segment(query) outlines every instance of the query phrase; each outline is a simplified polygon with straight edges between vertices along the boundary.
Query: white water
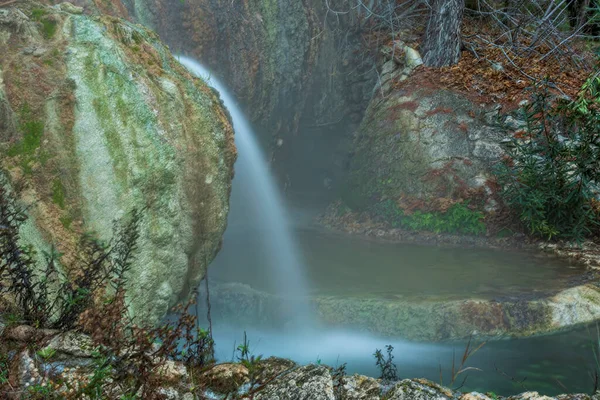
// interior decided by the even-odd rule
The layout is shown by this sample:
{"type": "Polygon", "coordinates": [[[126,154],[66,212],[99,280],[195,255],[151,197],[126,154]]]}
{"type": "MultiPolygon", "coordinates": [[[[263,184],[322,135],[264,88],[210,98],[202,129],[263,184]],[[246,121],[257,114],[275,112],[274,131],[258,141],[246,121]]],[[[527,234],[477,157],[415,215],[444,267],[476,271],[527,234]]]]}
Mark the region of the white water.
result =
{"type": "MultiPolygon", "coordinates": [[[[309,316],[307,298],[308,288],[303,272],[303,262],[292,233],[285,207],[268,167],[266,159],[258,144],[256,137],[249,123],[238,106],[234,97],[230,95],[225,86],[211,75],[210,71],[193,59],[181,56],[179,60],[189,71],[202,78],[211,86],[219,92],[224,104],[230,113],[235,133],[235,141],[238,151],[238,159],[235,166],[236,172],[232,193],[228,232],[232,229],[244,229],[248,235],[260,234],[264,255],[263,260],[267,267],[267,271],[256,271],[258,275],[263,275],[275,292],[290,300],[289,312],[296,319],[306,320],[309,316]]],[[[227,248],[227,233],[222,251],[240,251],[240,249],[227,248]]]]}

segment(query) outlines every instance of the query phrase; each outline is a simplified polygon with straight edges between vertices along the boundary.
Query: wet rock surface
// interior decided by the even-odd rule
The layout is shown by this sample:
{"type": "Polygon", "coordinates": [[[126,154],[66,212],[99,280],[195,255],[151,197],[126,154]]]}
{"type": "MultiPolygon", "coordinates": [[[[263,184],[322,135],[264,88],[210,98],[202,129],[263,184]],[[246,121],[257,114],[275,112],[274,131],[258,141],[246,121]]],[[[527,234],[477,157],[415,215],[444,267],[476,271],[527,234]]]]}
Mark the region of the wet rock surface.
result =
{"type": "MultiPolygon", "coordinates": [[[[472,337],[484,340],[502,339],[506,337],[526,337],[557,332],[569,328],[591,323],[600,317],[600,289],[594,283],[584,283],[546,295],[498,300],[466,299],[460,300],[454,299],[444,300],[365,297],[333,296],[317,296],[311,299],[312,306],[322,322],[330,327],[345,328],[382,335],[413,340],[439,341],[465,339],[472,337]]],[[[212,314],[226,320],[237,320],[242,326],[279,327],[294,323],[292,316],[284,310],[281,302],[277,296],[256,290],[247,285],[235,283],[214,284],[211,291],[212,314]]]]}

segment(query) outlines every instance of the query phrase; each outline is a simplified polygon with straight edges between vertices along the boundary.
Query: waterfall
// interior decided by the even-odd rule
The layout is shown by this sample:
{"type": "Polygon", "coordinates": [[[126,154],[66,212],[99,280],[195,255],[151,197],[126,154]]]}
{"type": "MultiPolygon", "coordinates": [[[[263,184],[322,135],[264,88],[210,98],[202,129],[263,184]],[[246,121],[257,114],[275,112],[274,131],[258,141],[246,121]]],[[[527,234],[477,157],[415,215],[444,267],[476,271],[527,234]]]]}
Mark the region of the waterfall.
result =
{"type": "MultiPolygon", "coordinates": [[[[238,159],[235,166],[236,173],[232,191],[228,230],[242,221],[250,223],[247,235],[261,234],[262,249],[267,271],[256,271],[257,274],[266,273],[265,279],[270,280],[276,293],[290,303],[286,304],[288,317],[292,316],[294,320],[306,322],[309,316],[308,307],[308,287],[304,274],[302,258],[292,231],[285,206],[271,174],[264,154],[251,127],[234,98],[220,81],[215,79],[207,69],[193,59],[182,56],[178,58],[181,64],[196,75],[202,78],[211,86],[218,91],[224,104],[230,113],[235,133],[235,141],[238,151],[238,159]]],[[[236,251],[227,247],[227,239],[223,251],[236,251]]]]}

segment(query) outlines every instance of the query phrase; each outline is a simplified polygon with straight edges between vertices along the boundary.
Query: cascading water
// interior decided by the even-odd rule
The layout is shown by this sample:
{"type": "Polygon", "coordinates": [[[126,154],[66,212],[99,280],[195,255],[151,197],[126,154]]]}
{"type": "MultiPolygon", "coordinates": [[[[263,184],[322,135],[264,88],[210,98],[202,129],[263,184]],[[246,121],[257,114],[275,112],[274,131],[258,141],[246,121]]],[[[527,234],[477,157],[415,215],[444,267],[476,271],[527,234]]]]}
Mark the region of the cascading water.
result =
{"type": "Polygon", "coordinates": [[[246,234],[251,235],[260,234],[264,253],[263,259],[269,268],[264,278],[271,281],[271,285],[277,294],[281,295],[282,299],[289,301],[286,314],[304,322],[309,319],[308,304],[308,287],[303,273],[301,256],[295,242],[284,205],[268,167],[265,156],[261,150],[250,125],[235,101],[234,97],[230,95],[225,86],[211,75],[210,71],[193,59],[182,56],[178,60],[194,74],[206,80],[208,84],[218,91],[231,116],[235,132],[235,140],[238,151],[238,159],[236,163],[236,176],[233,187],[228,232],[233,228],[240,230],[240,225],[247,224],[246,234]]]}

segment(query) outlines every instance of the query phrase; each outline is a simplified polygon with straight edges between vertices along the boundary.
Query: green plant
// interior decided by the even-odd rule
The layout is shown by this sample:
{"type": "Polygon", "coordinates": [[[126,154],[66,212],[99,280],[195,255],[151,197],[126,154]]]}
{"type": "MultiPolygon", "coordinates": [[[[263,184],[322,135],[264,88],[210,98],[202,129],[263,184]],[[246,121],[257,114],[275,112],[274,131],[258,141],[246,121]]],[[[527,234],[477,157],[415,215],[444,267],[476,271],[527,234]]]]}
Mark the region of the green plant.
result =
{"type": "Polygon", "coordinates": [[[372,212],[379,218],[387,222],[393,227],[400,227],[411,230],[422,231],[429,231],[437,233],[460,233],[473,235],[477,235],[485,233],[486,228],[483,220],[484,216],[481,212],[470,209],[468,202],[457,203],[451,206],[444,212],[428,212],[417,210],[411,214],[407,214],[401,209],[397,205],[393,200],[389,199],[378,203],[372,208],[372,212]]]}
{"type": "Polygon", "coordinates": [[[30,398],[37,399],[46,399],[54,397],[55,393],[52,387],[46,384],[36,384],[29,387],[28,390],[30,398]]]}
{"type": "Polygon", "coordinates": [[[600,79],[597,74],[586,82],[576,100],[555,102],[551,96],[547,85],[541,85],[536,88],[531,102],[522,109],[522,118],[527,122],[524,130],[516,133],[505,145],[508,157],[495,170],[505,203],[516,211],[521,221],[532,234],[550,239],[557,237],[579,241],[596,232],[598,227],[598,210],[596,197],[598,193],[600,178],[600,114],[597,101],[600,97],[600,79]]]}
{"type": "Polygon", "coordinates": [[[334,395],[338,398],[342,398],[343,394],[343,388],[346,383],[345,377],[346,375],[346,371],[347,363],[344,363],[333,369],[331,373],[334,389],[334,395]]]}
{"type": "Polygon", "coordinates": [[[57,27],[57,22],[52,17],[48,16],[46,10],[42,9],[33,9],[31,13],[32,19],[42,24],[42,33],[45,39],[51,39],[55,35],[57,27]]]}
{"type": "Polygon", "coordinates": [[[36,354],[41,358],[45,360],[49,360],[50,359],[56,354],[56,350],[50,347],[47,347],[37,351],[36,354]]]}
{"type": "Polygon", "coordinates": [[[83,235],[78,252],[77,269],[80,273],[72,277],[65,276],[58,261],[62,255],[51,249],[38,264],[37,253],[30,247],[20,246],[20,228],[27,218],[26,211],[16,202],[12,193],[8,191],[9,183],[2,177],[0,183],[0,231],[0,294],[9,293],[14,297],[25,322],[37,327],[59,329],[72,329],[78,321],[80,315],[93,303],[94,295],[106,291],[110,284],[117,288],[123,285],[126,273],[130,267],[138,236],[138,229],[141,213],[136,210],[132,211],[126,220],[121,223],[115,223],[115,235],[110,245],[104,245],[89,235],[83,235]]]}
{"type": "Polygon", "coordinates": [[[22,136],[21,140],[10,147],[7,151],[8,157],[20,157],[19,163],[24,173],[29,174],[33,171],[31,164],[37,161],[44,162],[45,157],[41,155],[36,155],[38,148],[40,147],[44,131],[44,123],[36,118],[28,104],[25,104],[21,109],[19,115],[19,121],[18,128],[22,136]]]}
{"type": "Polygon", "coordinates": [[[251,353],[250,348],[250,343],[248,339],[245,330],[243,343],[238,346],[237,349],[238,354],[237,358],[240,363],[247,368],[248,372],[249,382],[250,386],[247,393],[252,393],[256,390],[257,380],[259,376],[263,370],[262,362],[262,355],[255,356],[251,353]]]}
{"type": "Polygon", "coordinates": [[[385,382],[393,382],[398,380],[398,375],[397,366],[393,362],[394,357],[393,354],[394,347],[391,345],[386,345],[386,355],[384,356],[381,350],[377,348],[373,355],[376,360],[376,365],[380,371],[380,378],[385,382]]]}
{"type": "Polygon", "coordinates": [[[2,390],[3,386],[7,384],[8,382],[9,361],[7,355],[3,353],[0,353],[0,393],[2,390]]]}

